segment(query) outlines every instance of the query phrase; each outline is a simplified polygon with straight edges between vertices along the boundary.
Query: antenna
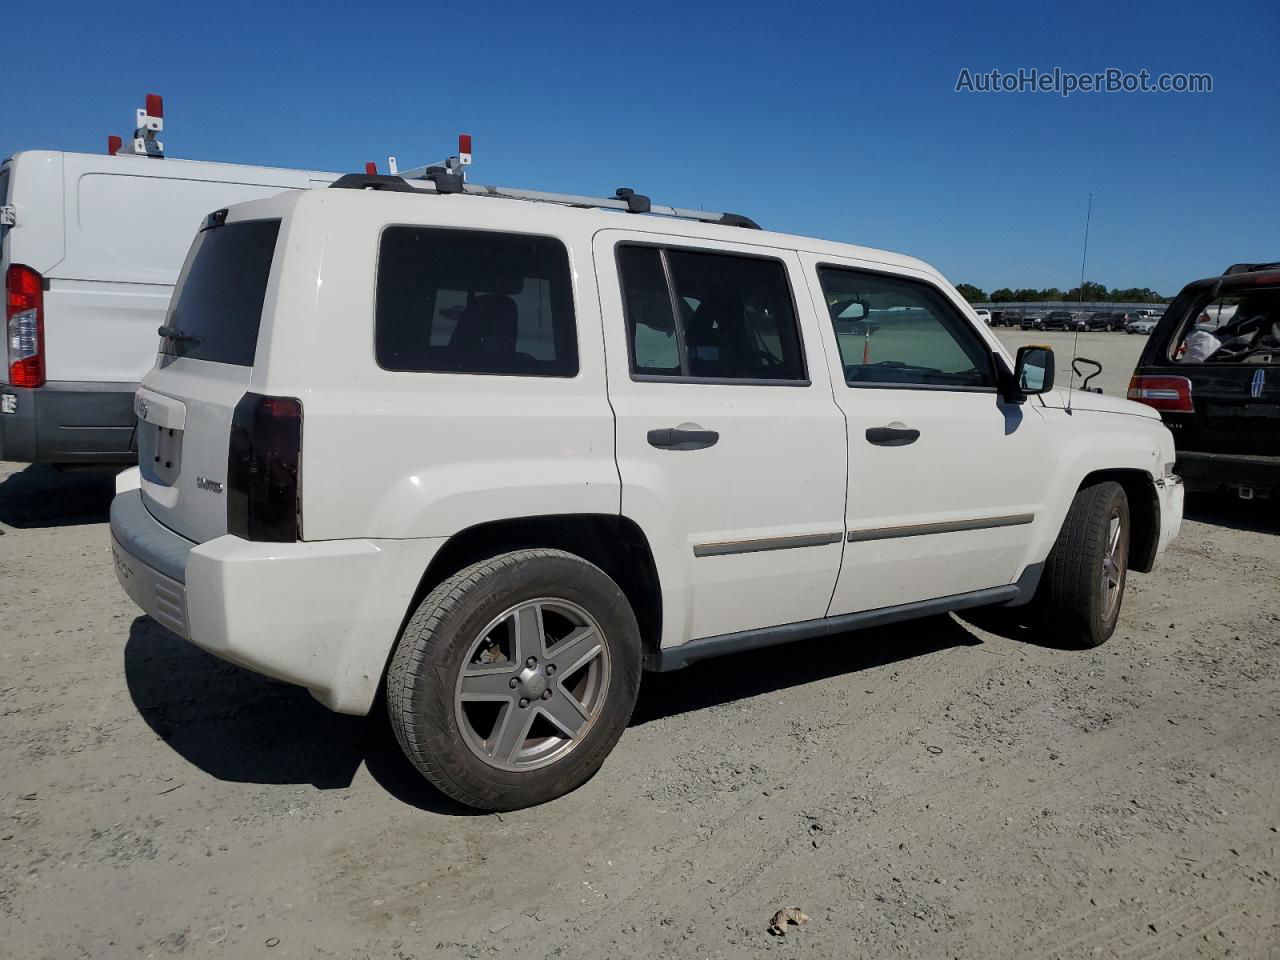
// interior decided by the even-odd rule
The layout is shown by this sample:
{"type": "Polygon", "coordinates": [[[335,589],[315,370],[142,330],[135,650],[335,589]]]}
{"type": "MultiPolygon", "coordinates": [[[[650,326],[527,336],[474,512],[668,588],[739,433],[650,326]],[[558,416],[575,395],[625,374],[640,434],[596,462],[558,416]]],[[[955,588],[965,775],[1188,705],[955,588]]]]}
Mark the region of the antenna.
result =
{"type": "MultiPolygon", "coordinates": [[[[1082,306],[1083,302],[1089,229],[1091,220],[1092,192],[1088,196],[1088,203],[1082,257],[1081,276],[1078,301],[1082,306]]],[[[1079,328],[1078,324],[1073,323],[1074,332],[1073,337],[1073,352],[1071,366],[1071,373],[1069,381],[1069,390],[1067,398],[1067,412],[1071,413],[1072,393],[1074,387],[1075,365],[1078,349],[1078,340],[1079,328]]]]}

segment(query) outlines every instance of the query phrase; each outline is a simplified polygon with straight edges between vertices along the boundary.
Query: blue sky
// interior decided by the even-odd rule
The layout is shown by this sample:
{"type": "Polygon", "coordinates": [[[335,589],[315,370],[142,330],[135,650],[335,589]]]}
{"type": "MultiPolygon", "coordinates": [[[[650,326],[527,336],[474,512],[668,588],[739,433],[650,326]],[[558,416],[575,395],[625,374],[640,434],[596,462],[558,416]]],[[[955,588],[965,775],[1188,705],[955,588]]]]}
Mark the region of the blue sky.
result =
{"type": "Polygon", "coordinates": [[[31,148],[101,151],[109,133],[125,134],[146,91],[166,97],[166,148],[172,156],[350,171],[394,153],[404,166],[439,159],[465,130],[475,137],[474,181],[602,194],[626,184],[663,202],[746,213],[768,227],[898,250],[928,259],[952,279],[982,286],[1073,286],[1078,280],[1087,194],[1094,194],[1088,277],[1111,286],[1149,286],[1170,295],[1186,282],[1242,260],[1280,257],[1280,5],[1270,2],[1203,3],[931,4],[648,3],[643,5],[291,3],[23,2],[6,8],[5,96],[0,101],[0,156],[31,148]],[[1081,73],[1106,69],[1211,73],[1212,94],[958,94],[958,72],[1057,67],[1081,73]]]}

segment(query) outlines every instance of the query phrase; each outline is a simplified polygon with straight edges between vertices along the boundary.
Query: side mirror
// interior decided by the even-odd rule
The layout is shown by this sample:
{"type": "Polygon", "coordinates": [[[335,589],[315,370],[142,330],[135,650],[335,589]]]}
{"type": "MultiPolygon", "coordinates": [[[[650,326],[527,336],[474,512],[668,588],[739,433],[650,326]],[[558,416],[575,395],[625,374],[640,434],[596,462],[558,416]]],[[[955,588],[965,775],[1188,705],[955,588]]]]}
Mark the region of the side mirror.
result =
{"type": "Polygon", "coordinates": [[[837,321],[853,321],[866,320],[869,313],[869,308],[867,303],[858,298],[854,297],[835,302],[828,306],[833,319],[837,321]]]}
{"type": "Polygon", "coordinates": [[[1019,348],[1016,355],[1015,367],[1011,383],[1007,384],[1004,397],[1011,402],[1022,402],[1026,396],[1041,394],[1051,390],[1054,384],[1055,364],[1053,350],[1047,346],[1035,345],[1028,345],[1019,348]]]}

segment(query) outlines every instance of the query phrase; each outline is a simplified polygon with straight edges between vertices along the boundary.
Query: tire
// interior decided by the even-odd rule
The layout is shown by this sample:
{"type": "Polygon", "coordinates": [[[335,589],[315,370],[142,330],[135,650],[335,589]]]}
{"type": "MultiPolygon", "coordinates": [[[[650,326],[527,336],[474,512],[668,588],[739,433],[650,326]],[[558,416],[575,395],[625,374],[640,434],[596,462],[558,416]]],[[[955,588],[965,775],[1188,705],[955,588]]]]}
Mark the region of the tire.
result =
{"type": "Polygon", "coordinates": [[[1075,495],[1057,539],[1048,556],[1036,598],[1041,627],[1062,644],[1086,648],[1099,646],[1111,637],[1119,617],[1127,575],[1127,563],[1131,528],[1127,497],[1119,483],[1108,481],[1082,488],[1075,495]]]}
{"type": "Polygon", "coordinates": [[[385,687],[390,720],[402,750],[417,770],[443,793],[468,806],[489,810],[510,810],[546,802],[574,790],[595,774],[623,733],[633,710],[640,682],[642,646],[635,615],[620,588],[601,569],[570,553],[548,549],[529,549],[499,555],[467,567],[434,588],[415,610],[393,654],[385,687]]]}

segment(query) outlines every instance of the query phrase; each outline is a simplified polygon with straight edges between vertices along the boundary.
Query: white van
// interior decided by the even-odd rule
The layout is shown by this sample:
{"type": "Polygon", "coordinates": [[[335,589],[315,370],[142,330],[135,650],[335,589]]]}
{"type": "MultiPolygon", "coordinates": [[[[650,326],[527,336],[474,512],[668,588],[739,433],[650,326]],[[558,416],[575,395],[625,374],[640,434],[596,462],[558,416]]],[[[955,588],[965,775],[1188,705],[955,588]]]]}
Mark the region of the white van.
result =
{"type": "Polygon", "coordinates": [[[156,357],[159,327],[191,239],[209,212],[235,203],[265,198],[286,190],[328,185],[337,175],[319,172],[126,155],[23,151],[0,164],[0,267],[6,283],[6,337],[0,372],[0,460],[76,464],[135,462],[133,393],[156,357]]]}

